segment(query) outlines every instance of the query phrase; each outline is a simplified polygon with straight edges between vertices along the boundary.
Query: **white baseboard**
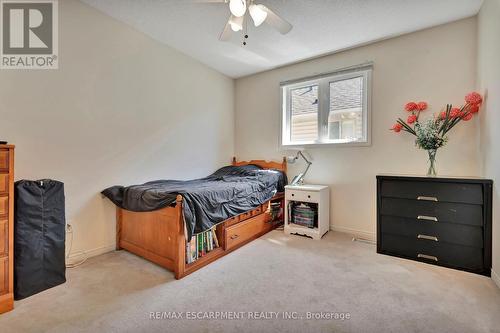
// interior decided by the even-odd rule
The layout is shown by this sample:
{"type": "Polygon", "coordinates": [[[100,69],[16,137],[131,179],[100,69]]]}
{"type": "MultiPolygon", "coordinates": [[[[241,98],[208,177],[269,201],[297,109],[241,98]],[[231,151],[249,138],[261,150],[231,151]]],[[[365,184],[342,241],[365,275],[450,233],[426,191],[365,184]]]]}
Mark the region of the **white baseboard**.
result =
{"type": "Polygon", "coordinates": [[[491,277],[494,282],[497,286],[499,289],[500,287],[500,275],[497,273],[492,269],[491,272],[491,277]]]}
{"type": "Polygon", "coordinates": [[[78,251],[74,253],[69,255],[68,260],[71,261],[77,261],[81,260],[85,258],[89,258],[93,257],[109,252],[114,251],[116,247],[115,248],[115,244],[109,245],[98,247],[93,249],[81,251],[78,251]]]}
{"type": "Polygon", "coordinates": [[[371,241],[376,242],[376,235],[375,233],[358,230],[349,228],[332,225],[330,225],[330,230],[349,234],[357,238],[358,238],[371,241]]]}

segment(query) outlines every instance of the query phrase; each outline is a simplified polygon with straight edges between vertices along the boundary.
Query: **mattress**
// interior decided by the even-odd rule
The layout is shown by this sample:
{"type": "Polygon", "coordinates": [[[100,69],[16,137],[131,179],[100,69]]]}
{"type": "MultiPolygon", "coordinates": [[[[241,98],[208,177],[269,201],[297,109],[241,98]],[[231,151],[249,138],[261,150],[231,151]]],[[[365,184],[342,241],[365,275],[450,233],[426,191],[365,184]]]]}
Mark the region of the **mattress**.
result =
{"type": "Polygon", "coordinates": [[[194,234],[208,230],[217,224],[231,217],[256,208],[270,199],[278,192],[283,192],[287,181],[286,174],[277,170],[263,169],[255,165],[247,165],[243,166],[225,166],[205,178],[184,181],[180,180],[159,180],[131,186],[112,186],[101,192],[118,206],[124,209],[137,212],[154,211],[175,204],[176,196],[182,194],[183,200],[182,204],[188,239],[194,234]]]}

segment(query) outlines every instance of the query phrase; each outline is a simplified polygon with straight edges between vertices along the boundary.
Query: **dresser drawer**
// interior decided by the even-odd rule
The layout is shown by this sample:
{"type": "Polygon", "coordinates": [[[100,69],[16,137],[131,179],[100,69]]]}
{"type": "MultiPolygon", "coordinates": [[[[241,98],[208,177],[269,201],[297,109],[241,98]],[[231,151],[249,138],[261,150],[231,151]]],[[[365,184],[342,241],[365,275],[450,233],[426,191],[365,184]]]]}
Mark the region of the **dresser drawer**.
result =
{"type": "Polygon", "coordinates": [[[454,202],[460,203],[483,204],[483,190],[481,184],[458,183],[415,181],[391,180],[384,180],[381,184],[381,197],[387,197],[413,199],[425,201],[454,202]]]}
{"type": "Polygon", "coordinates": [[[479,205],[456,203],[441,202],[421,201],[404,199],[388,198],[381,198],[380,214],[387,215],[411,218],[434,220],[441,222],[457,223],[478,226],[483,226],[483,207],[479,205]]]}
{"type": "Polygon", "coordinates": [[[4,217],[8,215],[8,212],[9,200],[8,196],[0,196],[0,217],[4,217]]]}
{"type": "Polygon", "coordinates": [[[9,151],[4,149],[1,149],[0,152],[0,172],[9,172],[9,151]]]}
{"type": "Polygon", "coordinates": [[[293,190],[287,189],[286,194],[286,199],[289,200],[307,202],[319,202],[320,194],[321,193],[315,192],[303,191],[297,190],[293,190]]]}
{"type": "Polygon", "coordinates": [[[8,286],[9,288],[9,280],[8,272],[9,265],[8,267],[9,260],[8,262],[8,257],[0,257],[0,296],[8,293],[9,291],[8,286]]]}
{"type": "Polygon", "coordinates": [[[8,251],[8,220],[1,220],[0,218],[0,257],[7,255],[8,251]]]}
{"type": "Polygon", "coordinates": [[[7,194],[9,190],[9,175],[7,174],[0,174],[0,195],[7,194]]]}
{"type": "Polygon", "coordinates": [[[461,268],[473,271],[480,272],[484,270],[482,249],[472,247],[441,243],[428,240],[417,239],[405,237],[386,234],[382,234],[382,253],[391,254],[425,262],[457,268],[461,268]]]}
{"type": "Polygon", "coordinates": [[[270,230],[270,224],[265,222],[268,220],[266,214],[261,214],[254,217],[227,228],[226,231],[226,248],[229,249],[233,248],[253,238],[257,235],[266,231],[270,230]]]}
{"type": "Polygon", "coordinates": [[[389,216],[381,216],[380,224],[381,232],[387,234],[398,235],[418,239],[419,235],[422,237],[435,237],[441,243],[446,243],[476,247],[482,249],[483,247],[483,228],[475,226],[438,222],[438,223],[431,221],[389,216]]]}

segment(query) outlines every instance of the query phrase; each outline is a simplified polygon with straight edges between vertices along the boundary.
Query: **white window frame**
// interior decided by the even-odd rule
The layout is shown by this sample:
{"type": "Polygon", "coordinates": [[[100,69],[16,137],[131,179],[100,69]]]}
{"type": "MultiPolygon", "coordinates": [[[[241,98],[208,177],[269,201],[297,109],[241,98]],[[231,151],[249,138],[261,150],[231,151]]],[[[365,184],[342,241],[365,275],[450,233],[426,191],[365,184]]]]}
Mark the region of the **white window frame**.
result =
{"type": "Polygon", "coordinates": [[[280,83],[280,94],[281,98],[280,113],[280,121],[281,125],[279,137],[281,149],[304,147],[345,146],[371,146],[371,89],[372,63],[367,64],[351,67],[326,74],[284,82],[280,83]],[[329,140],[328,135],[328,120],[330,104],[330,83],[354,78],[363,76],[363,138],[357,141],[333,140],[329,140]],[[297,142],[291,142],[291,96],[290,91],[298,88],[310,86],[311,85],[318,85],[318,140],[297,142]]]}

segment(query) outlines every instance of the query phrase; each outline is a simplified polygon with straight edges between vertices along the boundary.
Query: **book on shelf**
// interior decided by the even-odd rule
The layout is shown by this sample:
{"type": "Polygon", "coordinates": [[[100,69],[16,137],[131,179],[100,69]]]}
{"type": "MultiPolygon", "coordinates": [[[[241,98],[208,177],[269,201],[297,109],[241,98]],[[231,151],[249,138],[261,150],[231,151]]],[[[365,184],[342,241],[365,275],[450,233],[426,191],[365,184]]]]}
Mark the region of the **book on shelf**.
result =
{"type": "Polygon", "coordinates": [[[196,238],[197,237],[193,236],[190,243],[191,255],[191,262],[192,262],[196,261],[198,257],[198,253],[197,248],[196,238]]]}
{"type": "Polygon", "coordinates": [[[198,248],[199,256],[201,257],[205,255],[203,240],[203,235],[204,234],[200,233],[197,235],[198,243],[198,248]]]}
{"type": "Polygon", "coordinates": [[[212,236],[214,243],[214,247],[217,248],[219,247],[218,239],[216,233],[216,229],[214,228],[211,229],[212,236]]]}
{"type": "Polygon", "coordinates": [[[219,244],[216,232],[216,226],[208,230],[197,234],[192,237],[190,241],[186,245],[186,263],[190,264],[194,262],[198,259],[204,256],[211,251],[219,247],[219,244]]]}
{"type": "Polygon", "coordinates": [[[208,230],[210,231],[206,233],[207,243],[207,250],[209,251],[213,250],[213,243],[211,230],[208,230]]]}
{"type": "Polygon", "coordinates": [[[289,205],[289,223],[291,223],[311,228],[317,227],[318,206],[314,203],[294,202],[289,205]]]}
{"type": "Polygon", "coordinates": [[[275,201],[270,203],[269,208],[269,213],[271,217],[271,221],[276,222],[280,222],[283,218],[283,201],[281,200],[279,201],[275,201]]]}

